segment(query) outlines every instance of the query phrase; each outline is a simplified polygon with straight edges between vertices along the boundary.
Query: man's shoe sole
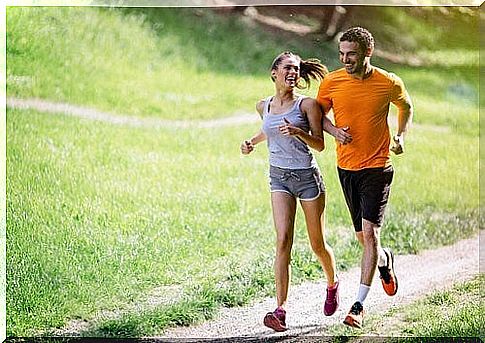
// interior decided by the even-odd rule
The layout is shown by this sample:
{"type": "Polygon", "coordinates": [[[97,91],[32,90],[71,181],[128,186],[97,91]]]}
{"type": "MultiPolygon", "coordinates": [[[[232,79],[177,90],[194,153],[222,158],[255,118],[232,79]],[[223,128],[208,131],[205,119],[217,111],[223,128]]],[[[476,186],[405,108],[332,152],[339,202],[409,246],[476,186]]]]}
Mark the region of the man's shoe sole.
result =
{"type": "Polygon", "coordinates": [[[392,272],[393,277],[394,275],[394,279],[395,287],[394,292],[388,292],[386,288],[386,285],[383,279],[381,279],[382,284],[385,292],[388,296],[393,296],[397,293],[398,287],[398,282],[397,277],[394,271],[394,255],[392,251],[393,250],[387,249],[390,255],[391,268],[390,269],[392,272]]]}
{"type": "Polygon", "coordinates": [[[355,320],[355,319],[350,316],[347,316],[343,322],[344,324],[354,328],[362,329],[362,324],[356,321],[355,320]]]}

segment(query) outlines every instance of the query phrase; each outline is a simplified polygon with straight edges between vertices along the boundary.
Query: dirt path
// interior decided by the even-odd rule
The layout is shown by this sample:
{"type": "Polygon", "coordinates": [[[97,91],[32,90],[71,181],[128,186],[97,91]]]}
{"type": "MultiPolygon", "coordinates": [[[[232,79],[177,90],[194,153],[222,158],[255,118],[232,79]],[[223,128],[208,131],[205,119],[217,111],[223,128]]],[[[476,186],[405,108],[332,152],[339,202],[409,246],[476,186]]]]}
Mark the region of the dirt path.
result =
{"type": "MultiPolygon", "coordinates": [[[[322,309],[324,298],[324,281],[309,282],[290,288],[289,299],[287,310],[287,323],[290,329],[283,333],[275,333],[262,325],[262,318],[267,311],[275,309],[275,298],[268,298],[245,307],[227,309],[223,309],[215,319],[197,326],[172,328],[166,331],[160,338],[174,338],[178,337],[193,338],[263,337],[270,336],[316,336],[325,335],[325,330],[328,326],[341,323],[354,300],[359,282],[360,268],[355,268],[340,274],[341,286],[341,305],[338,311],[331,317],[324,317],[322,309]]],[[[479,272],[479,240],[477,236],[470,239],[464,240],[452,245],[433,250],[425,251],[418,255],[396,256],[396,274],[399,279],[399,290],[396,296],[390,297],[385,294],[380,285],[380,281],[376,275],[372,289],[366,301],[366,310],[373,313],[384,312],[395,306],[407,304],[414,301],[418,298],[437,290],[448,288],[456,283],[470,279],[479,272]]]]}
{"type": "Polygon", "coordinates": [[[113,124],[137,127],[158,128],[209,128],[231,126],[253,123],[260,121],[259,116],[255,113],[251,114],[247,113],[236,113],[231,116],[218,119],[181,121],[183,120],[167,120],[155,118],[139,118],[128,115],[123,115],[104,112],[95,109],[63,103],[57,103],[39,99],[29,99],[7,98],[7,107],[15,109],[32,109],[37,111],[55,114],[56,113],[113,124]]]}

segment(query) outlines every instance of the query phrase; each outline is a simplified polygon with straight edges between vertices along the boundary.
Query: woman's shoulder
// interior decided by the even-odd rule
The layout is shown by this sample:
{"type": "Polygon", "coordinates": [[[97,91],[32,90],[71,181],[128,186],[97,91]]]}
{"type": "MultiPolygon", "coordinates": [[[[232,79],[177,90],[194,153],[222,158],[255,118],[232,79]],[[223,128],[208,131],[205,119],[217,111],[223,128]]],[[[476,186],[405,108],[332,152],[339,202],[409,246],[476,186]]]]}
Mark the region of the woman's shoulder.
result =
{"type": "Polygon", "coordinates": [[[259,100],[256,104],[256,109],[260,115],[261,116],[263,115],[264,109],[265,104],[271,99],[271,96],[259,100]]]}
{"type": "Polygon", "coordinates": [[[318,102],[314,98],[306,96],[301,100],[300,107],[300,111],[306,116],[315,114],[319,112],[319,106],[318,102]]]}
{"type": "Polygon", "coordinates": [[[301,96],[301,103],[300,107],[312,107],[319,104],[318,103],[314,98],[307,96],[301,96]]]}

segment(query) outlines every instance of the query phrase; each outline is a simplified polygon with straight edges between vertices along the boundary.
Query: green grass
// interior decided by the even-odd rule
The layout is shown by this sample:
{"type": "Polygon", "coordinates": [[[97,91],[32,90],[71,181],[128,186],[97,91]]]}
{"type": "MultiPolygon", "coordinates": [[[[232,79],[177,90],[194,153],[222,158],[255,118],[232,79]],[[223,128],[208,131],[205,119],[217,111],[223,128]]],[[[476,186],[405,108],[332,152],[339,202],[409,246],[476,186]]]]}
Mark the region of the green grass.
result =
{"type": "Polygon", "coordinates": [[[411,6],[398,9],[392,6],[377,6],[371,9],[367,6],[358,6],[353,8],[355,19],[355,24],[369,28],[376,38],[376,47],[398,54],[409,56],[417,53],[418,57],[423,57],[423,62],[429,65],[441,65],[448,60],[448,65],[460,65],[461,58],[457,58],[457,52],[464,51],[470,52],[475,50],[479,43],[477,33],[479,29],[479,7],[455,7],[451,6],[444,9],[436,6],[411,6]],[[448,50],[448,54],[442,55],[451,47],[452,53],[448,50]],[[440,55],[439,59],[432,56],[440,55]],[[372,16],[367,14],[372,11],[372,16]],[[454,58],[449,58],[451,53],[454,58]]]}
{"type": "MultiPolygon", "coordinates": [[[[239,156],[238,143],[257,127],[250,127],[192,131],[118,127],[58,116],[48,116],[31,111],[9,111],[7,119],[8,138],[7,163],[8,264],[9,288],[7,304],[11,311],[8,324],[12,334],[19,335],[31,333],[38,329],[59,326],[68,318],[90,318],[99,310],[117,310],[150,297],[150,290],[162,285],[180,285],[184,294],[192,295],[186,302],[188,311],[202,301],[210,307],[242,305],[253,297],[272,293],[271,258],[273,247],[273,234],[266,180],[266,152],[263,146],[251,157],[239,156]],[[193,292],[190,287],[204,285],[205,292],[193,292]],[[222,289],[217,286],[222,280],[229,280],[222,289]]],[[[476,231],[476,181],[457,175],[457,170],[473,172],[473,159],[462,160],[463,151],[468,151],[474,139],[457,135],[448,137],[450,148],[435,152],[435,146],[425,143],[433,139],[432,133],[417,129],[414,137],[424,137],[425,142],[409,143],[409,161],[396,160],[397,176],[383,239],[401,253],[414,252],[427,247],[448,243],[476,231]],[[415,185],[418,190],[427,185],[427,192],[406,192],[417,170],[422,174],[415,185]],[[444,161],[437,157],[422,161],[419,156],[442,156],[446,152],[451,157],[444,161]]],[[[335,174],[333,148],[317,158],[325,174],[329,196],[327,219],[329,240],[336,251],[340,269],[344,269],[356,263],[355,245],[335,174]]],[[[307,240],[300,212],[295,244],[294,281],[323,276],[307,245],[307,240]]],[[[155,317],[158,326],[147,332],[140,328],[131,333],[153,333],[174,322],[172,317],[158,318],[168,310],[163,306],[146,312],[124,314],[119,325],[147,324],[145,319],[155,317]]],[[[93,329],[95,333],[116,335],[124,332],[111,321],[93,329]]],[[[185,325],[196,320],[181,314],[185,325]]]]}
{"type": "MultiPolygon", "coordinates": [[[[245,192],[245,189],[265,190],[264,166],[262,157],[259,169],[243,161],[238,153],[238,129],[224,131],[226,151],[221,154],[219,145],[222,138],[208,130],[204,132],[146,131],[127,128],[114,129],[108,125],[94,126],[88,121],[80,122],[14,111],[9,113],[9,132],[16,131],[19,135],[8,135],[8,163],[17,167],[8,170],[8,227],[9,269],[12,285],[16,285],[9,294],[9,307],[14,302],[25,316],[31,308],[34,312],[44,308],[43,295],[48,292],[48,302],[65,297],[76,307],[97,299],[87,306],[118,306],[111,297],[121,296],[124,302],[144,295],[140,291],[157,285],[190,283],[191,277],[200,280],[207,272],[224,274],[228,270],[217,261],[234,259],[249,262],[250,251],[238,249],[242,240],[250,250],[252,238],[263,235],[261,242],[271,246],[272,231],[269,219],[265,212],[269,211],[265,191],[245,192]],[[254,202],[262,205],[258,209],[248,205],[254,202]],[[27,277],[33,284],[22,285],[27,277]],[[31,246],[28,252],[23,251],[23,246],[31,246]],[[99,279],[106,288],[99,287],[99,279]]],[[[62,310],[58,303],[51,303],[58,311],[62,310]]]]}
{"type": "Polygon", "coordinates": [[[8,96],[37,97],[95,107],[102,110],[139,116],[150,116],[171,119],[203,119],[228,116],[237,111],[253,111],[255,99],[273,90],[267,72],[272,58],[280,52],[281,46],[256,29],[246,29],[240,20],[221,19],[207,10],[195,12],[191,9],[157,8],[149,9],[97,10],[89,8],[9,8],[7,29],[8,81],[8,96]],[[255,82],[250,73],[265,73],[264,81],[255,82]],[[233,35],[238,40],[238,44],[233,44],[233,35]],[[231,50],[231,54],[221,52],[231,50]]]}
{"type": "MultiPolygon", "coordinates": [[[[58,115],[8,109],[7,114],[7,336],[25,336],[47,333],[73,319],[98,319],[82,334],[88,336],[140,336],[157,333],[171,325],[186,325],[211,317],[220,306],[239,306],[256,297],[274,294],[272,267],[274,237],[267,181],[267,149],[262,145],[249,157],[240,156],[239,143],[258,129],[258,124],[212,129],[134,128],[58,115]],[[175,295],[167,300],[162,296],[167,292],[175,295]]],[[[320,56],[324,60],[334,60],[333,46],[284,35],[275,37],[247,23],[244,18],[217,16],[205,9],[169,9],[7,8],[7,96],[33,97],[73,103],[115,113],[170,119],[204,119],[228,116],[239,111],[254,111],[255,101],[274,92],[266,71],[275,53],[294,47],[304,56],[320,56]]],[[[449,243],[478,232],[478,141],[477,79],[475,65],[457,68],[414,68],[386,65],[404,79],[415,103],[415,126],[411,129],[404,156],[393,157],[396,173],[382,239],[399,253],[410,253],[449,243]]],[[[339,270],[358,264],[357,247],[336,175],[334,143],[327,135],[327,150],[316,155],[328,189],[327,212],[327,236],[336,253],[339,270]]],[[[324,276],[310,250],[301,213],[299,209],[293,260],[293,282],[324,276]]]]}
{"type": "Polygon", "coordinates": [[[430,337],[436,336],[453,337],[485,337],[485,321],[482,314],[483,304],[483,294],[480,293],[483,286],[484,278],[482,274],[471,281],[456,286],[451,290],[437,293],[428,297],[411,308],[405,311],[405,325],[401,332],[416,336],[419,335],[430,337]]]}
{"type": "MultiPolygon", "coordinates": [[[[361,334],[365,336],[385,336],[390,341],[419,342],[426,338],[447,337],[459,338],[472,337],[483,339],[485,335],[485,321],[482,314],[483,302],[483,296],[482,291],[484,283],[484,277],[482,273],[471,280],[458,284],[449,289],[435,292],[411,304],[393,308],[383,315],[373,314],[366,316],[365,325],[361,334]],[[393,340],[389,337],[402,337],[393,340]]],[[[350,330],[345,328],[341,326],[329,328],[331,333],[337,335],[343,335],[350,330]]]]}

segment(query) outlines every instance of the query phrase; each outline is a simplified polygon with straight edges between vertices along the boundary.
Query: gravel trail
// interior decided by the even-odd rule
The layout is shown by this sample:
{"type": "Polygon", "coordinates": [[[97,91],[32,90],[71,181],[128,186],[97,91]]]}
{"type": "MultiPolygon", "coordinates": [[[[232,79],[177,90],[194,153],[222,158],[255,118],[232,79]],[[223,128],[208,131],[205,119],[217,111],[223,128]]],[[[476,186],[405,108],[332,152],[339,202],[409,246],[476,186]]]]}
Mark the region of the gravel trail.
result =
{"type": "MultiPolygon", "coordinates": [[[[283,333],[275,333],[262,325],[262,319],[265,313],[275,308],[275,299],[271,297],[244,307],[223,309],[215,319],[195,326],[171,328],[158,338],[195,338],[200,337],[209,338],[295,336],[314,336],[325,335],[325,330],[328,326],[341,323],[350,307],[354,301],[359,283],[360,268],[353,268],[345,272],[339,274],[341,284],[340,293],[341,298],[340,307],[332,317],[324,317],[322,307],[324,299],[325,280],[314,282],[307,282],[290,288],[287,309],[287,323],[289,330],[283,333]]],[[[439,249],[425,251],[417,255],[411,255],[395,256],[395,269],[399,282],[398,292],[395,297],[390,297],[385,294],[376,275],[373,285],[365,304],[366,311],[370,313],[387,311],[393,307],[410,303],[419,298],[434,291],[448,288],[459,282],[468,280],[479,273],[479,240],[477,236],[439,249]]]]}

